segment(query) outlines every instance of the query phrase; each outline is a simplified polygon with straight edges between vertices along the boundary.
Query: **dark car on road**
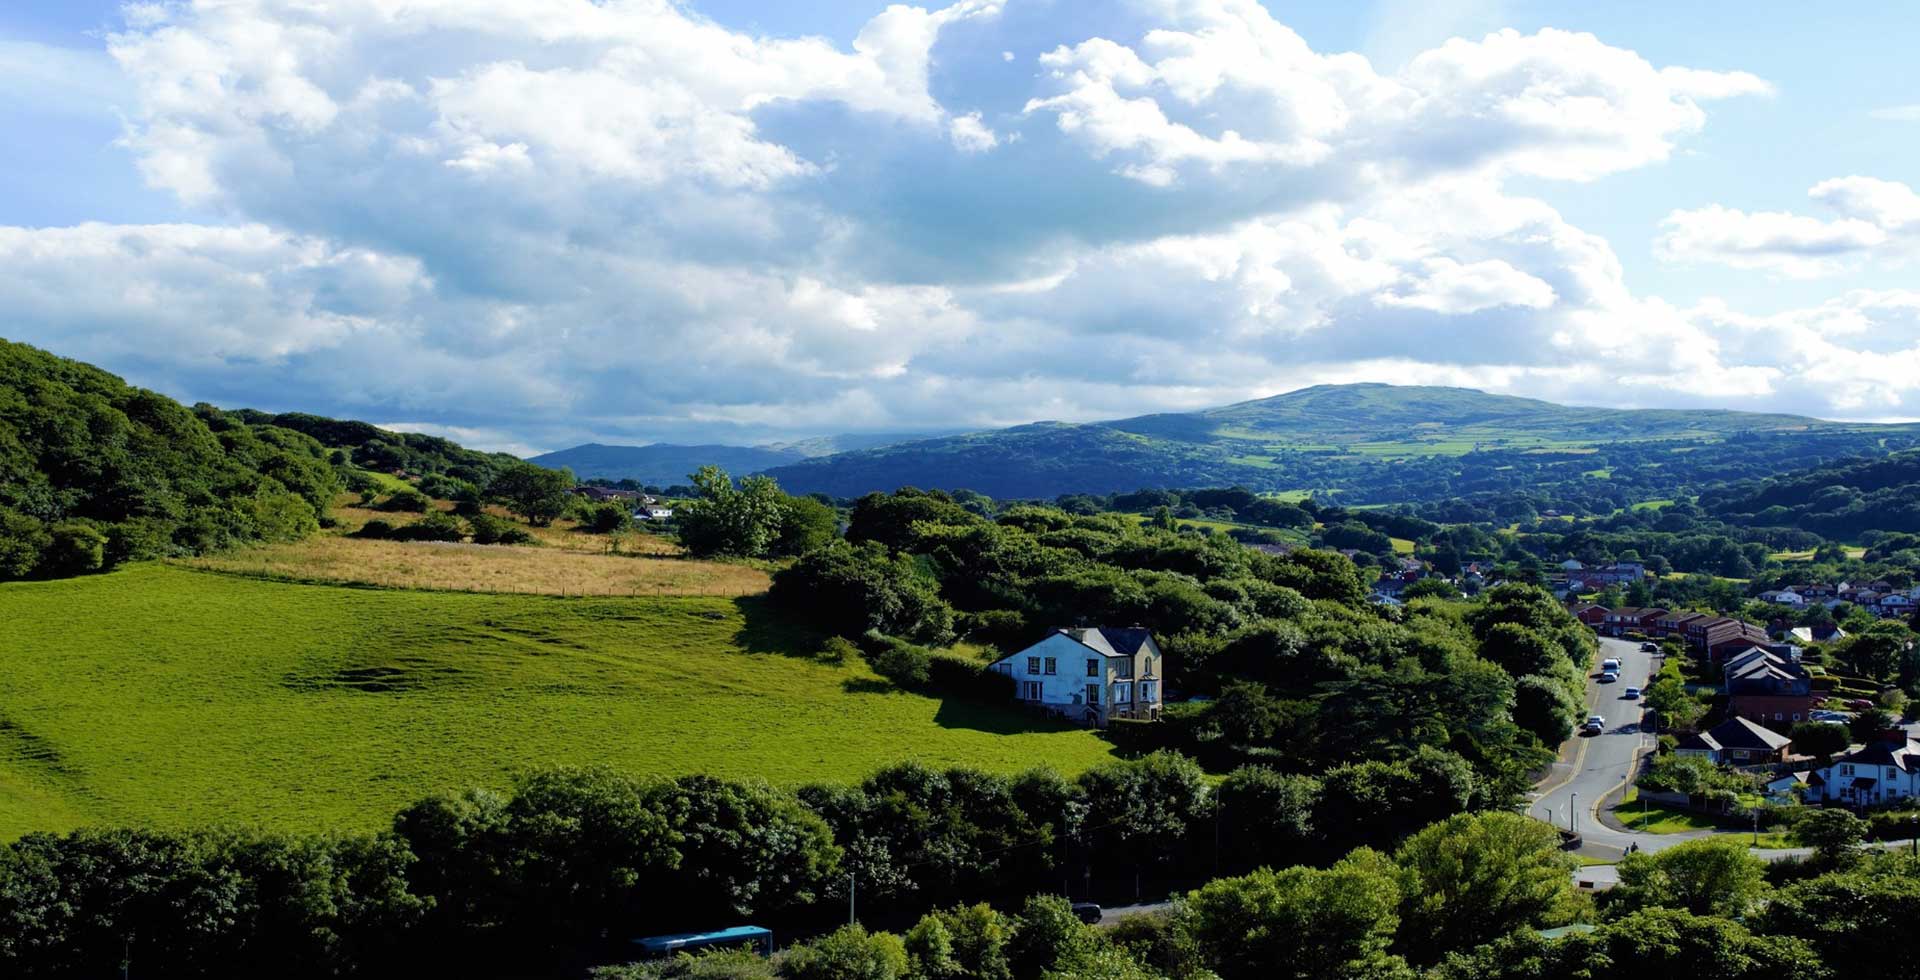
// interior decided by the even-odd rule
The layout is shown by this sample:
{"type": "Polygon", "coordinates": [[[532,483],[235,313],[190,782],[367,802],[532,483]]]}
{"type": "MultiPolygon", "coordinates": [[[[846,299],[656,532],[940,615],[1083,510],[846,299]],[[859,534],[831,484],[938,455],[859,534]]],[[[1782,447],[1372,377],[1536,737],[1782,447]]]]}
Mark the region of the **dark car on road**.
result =
{"type": "Polygon", "coordinates": [[[1071,907],[1072,913],[1085,924],[1097,924],[1101,919],[1103,912],[1102,907],[1095,903],[1073,903],[1071,907]]]}

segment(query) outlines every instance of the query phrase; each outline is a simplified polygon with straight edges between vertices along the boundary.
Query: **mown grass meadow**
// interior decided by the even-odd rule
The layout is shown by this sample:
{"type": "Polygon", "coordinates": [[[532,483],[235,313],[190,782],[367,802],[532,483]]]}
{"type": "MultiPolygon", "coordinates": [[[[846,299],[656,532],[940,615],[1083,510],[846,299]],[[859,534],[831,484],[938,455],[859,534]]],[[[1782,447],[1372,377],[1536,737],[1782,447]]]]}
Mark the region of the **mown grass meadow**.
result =
{"type": "Polygon", "coordinates": [[[781,625],[756,597],[565,598],[299,585],[148,563],[98,577],[0,585],[0,839],[93,823],[187,826],[221,823],[305,830],[379,827],[401,804],[432,791],[502,785],[518,770],[563,764],[602,764],[644,774],[712,773],[784,784],[855,780],[886,763],[907,759],[1012,772],[1042,762],[1071,773],[1109,758],[1109,746],[1089,731],[1044,725],[1008,708],[934,699],[890,689],[860,663],[825,663],[813,655],[813,641],[781,625]]]}

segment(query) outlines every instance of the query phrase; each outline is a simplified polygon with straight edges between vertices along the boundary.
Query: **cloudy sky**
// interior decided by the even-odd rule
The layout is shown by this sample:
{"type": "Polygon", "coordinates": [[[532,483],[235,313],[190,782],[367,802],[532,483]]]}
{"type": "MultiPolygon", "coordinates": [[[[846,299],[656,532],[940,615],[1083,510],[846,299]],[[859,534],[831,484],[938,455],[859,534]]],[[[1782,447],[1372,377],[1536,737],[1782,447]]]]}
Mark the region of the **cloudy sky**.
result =
{"type": "Polygon", "coordinates": [[[849,0],[192,0],[15,0],[0,12],[0,334],[87,360],[189,401],[333,414],[451,434],[491,449],[546,450],[584,441],[758,441],[840,431],[926,431],[1204,407],[1334,381],[1458,384],[1583,404],[1728,407],[1867,419],[1920,417],[1920,70],[1910,49],[1920,17],[1893,4],[1397,1],[1339,4],[1244,0],[965,0],[926,8],[849,0]]]}

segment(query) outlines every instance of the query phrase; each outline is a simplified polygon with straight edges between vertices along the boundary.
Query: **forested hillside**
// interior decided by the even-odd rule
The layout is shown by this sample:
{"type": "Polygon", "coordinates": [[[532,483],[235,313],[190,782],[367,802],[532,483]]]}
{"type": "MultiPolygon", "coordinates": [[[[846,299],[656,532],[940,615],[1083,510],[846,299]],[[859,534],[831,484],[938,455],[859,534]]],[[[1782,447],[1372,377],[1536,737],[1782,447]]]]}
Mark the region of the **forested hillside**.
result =
{"type": "Polygon", "coordinates": [[[0,339],[0,578],[78,574],[134,559],[206,552],[242,542],[296,538],[312,532],[342,480],[319,441],[288,428],[243,422],[212,409],[191,410],[160,394],[133,387],[106,371],[0,339]]]}
{"type": "Polygon", "coordinates": [[[1834,539],[1852,539],[1867,531],[1920,532],[1920,452],[1908,451],[1877,458],[1853,460],[1834,465],[1817,466],[1768,479],[1744,482],[1702,493],[1700,505],[1714,516],[1733,524],[1756,527],[1793,527],[1834,539]]]}
{"type": "Polygon", "coordinates": [[[340,420],[303,413],[268,414],[247,408],[225,413],[244,424],[289,429],[306,434],[327,448],[345,451],[354,465],[379,472],[403,472],[417,476],[438,474],[484,487],[500,472],[520,461],[505,453],[486,453],[466,448],[447,439],[424,434],[390,431],[362,421],[340,420]]]}

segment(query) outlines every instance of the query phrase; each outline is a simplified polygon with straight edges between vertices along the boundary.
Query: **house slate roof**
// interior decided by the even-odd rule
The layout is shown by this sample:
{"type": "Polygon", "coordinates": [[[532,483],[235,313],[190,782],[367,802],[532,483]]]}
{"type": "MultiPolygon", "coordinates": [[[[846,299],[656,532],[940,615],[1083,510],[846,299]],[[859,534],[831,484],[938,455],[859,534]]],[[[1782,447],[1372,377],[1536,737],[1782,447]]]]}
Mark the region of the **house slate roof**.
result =
{"type": "Polygon", "coordinates": [[[1920,767],[1920,743],[1908,738],[1903,745],[1898,746],[1886,741],[1874,741],[1867,744],[1861,749],[1835,760],[1835,764],[1845,763],[1859,765],[1897,768],[1906,773],[1920,767]]]}
{"type": "Polygon", "coordinates": [[[1765,751],[1775,751],[1790,744],[1790,739],[1744,718],[1736,717],[1719,724],[1705,733],[1723,748],[1765,751]]]}
{"type": "Polygon", "coordinates": [[[1064,629],[1057,631],[1105,656],[1122,657],[1131,657],[1138,652],[1150,638],[1150,631],[1143,627],[1095,627],[1064,629]]]}

